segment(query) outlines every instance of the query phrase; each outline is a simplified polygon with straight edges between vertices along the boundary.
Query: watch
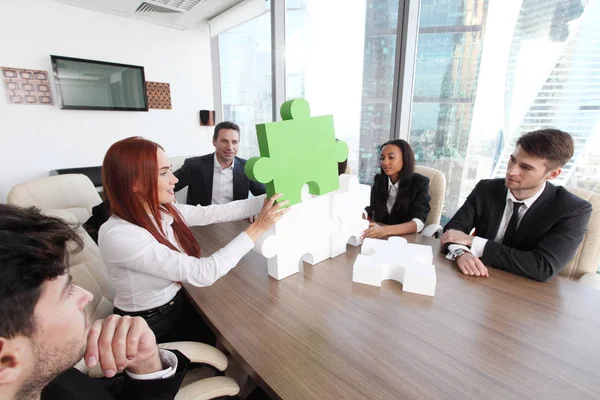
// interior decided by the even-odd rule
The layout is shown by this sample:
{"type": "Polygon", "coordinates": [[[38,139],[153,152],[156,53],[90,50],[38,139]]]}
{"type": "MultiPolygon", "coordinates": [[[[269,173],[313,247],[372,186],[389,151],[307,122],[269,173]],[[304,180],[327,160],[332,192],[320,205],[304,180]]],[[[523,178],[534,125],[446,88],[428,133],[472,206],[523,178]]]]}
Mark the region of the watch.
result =
{"type": "Polygon", "coordinates": [[[453,257],[456,259],[461,256],[465,253],[469,252],[468,251],[462,248],[461,248],[454,250],[452,253],[453,257]]]}

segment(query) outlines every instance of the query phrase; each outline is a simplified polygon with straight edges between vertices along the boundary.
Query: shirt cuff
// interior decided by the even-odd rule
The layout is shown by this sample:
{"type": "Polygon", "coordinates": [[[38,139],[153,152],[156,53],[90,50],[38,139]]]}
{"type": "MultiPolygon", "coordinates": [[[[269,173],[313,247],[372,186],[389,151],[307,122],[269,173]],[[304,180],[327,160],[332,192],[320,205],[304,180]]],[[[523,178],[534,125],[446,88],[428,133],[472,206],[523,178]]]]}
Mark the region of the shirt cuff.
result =
{"type": "Polygon", "coordinates": [[[422,231],[425,225],[424,225],[423,221],[418,218],[413,218],[412,221],[416,223],[417,227],[417,231],[415,232],[420,233],[422,231]]]}
{"type": "Polygon", "coordinates": [[[483,256],[483,253],[488,240],[488,239],[483,238],[475,236],[473,239],[471,247],[471,252],[475,257],[479,258],[483,256]]]}
{"type": "Polygon", "coordinates": [[[467,252],[471,252],[471,251],[468,246],[457,244],[452,244],[448,246],[448,252],[446,255],[446,259],[451,260],[455,260],[455,258],[453,254],[456,250],[461,249],[466,251],[467,252]]]}
{"type": "Polygon", "coordinates": [[[167,350],[159,349],[159,355],[162,365],[167,368],[162,370],[151,373],[145,374],[133,374],[126,370],[125,371],[126,374],[133,379],[140,380],[149,380],[164,379],[172,377],[176,373],[178,365],[178,361],[177,356],[173,353],[167,350]]]}

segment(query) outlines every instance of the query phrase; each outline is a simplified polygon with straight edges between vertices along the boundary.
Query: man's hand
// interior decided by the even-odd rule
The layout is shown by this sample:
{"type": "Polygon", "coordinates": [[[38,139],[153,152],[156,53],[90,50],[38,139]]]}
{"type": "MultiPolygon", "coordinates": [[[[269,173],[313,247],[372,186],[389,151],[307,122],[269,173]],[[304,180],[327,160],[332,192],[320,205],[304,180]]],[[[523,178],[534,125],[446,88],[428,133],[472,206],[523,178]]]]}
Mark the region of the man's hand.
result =
{"type": "Polygon", "coordinates": [[[369,222],[369,228],[364,231],[362,235],[361,239],[370,238],[374,238],[379,239],[388,236],[387,227],[379,225],[373,222],[369,222]]]}
{"type": "Polygon", "coordinates": [[[449,243],[460,244],[471,247],[473,239],[473,236],[467,234],[457,230],[451,229],[443,233],[440,239],[441,243],[443,246],[449,243]]]}
{"type": "Polygon", "coordinates": [[[472,254],[468,252],[466,252],[459,256],[456,260],[457,265],[463,274],[473,276],[480,276],[485,277],[490,276],[487,267],[482,263],[480,259],[476,257],[472,254]]]}
{"type": "Polygon", "coordinates": [[[95,321],[88,334],[87,349],[85,355],[86,365],[90,368],[94,367],[99,360],[104,376],[111,379],[117,372],[121,372],[125,369],[134,374],[145,374],[163,370],[154,334],[143,318],[126,316],[110,315],[106,319],[95,321]]]}
{"type": "Polygon", "coordinates": [[[253,223],[255,221],[256,217],[257,216],[252,216],[248,218],[248,222],[251,223],[253,223]]]}

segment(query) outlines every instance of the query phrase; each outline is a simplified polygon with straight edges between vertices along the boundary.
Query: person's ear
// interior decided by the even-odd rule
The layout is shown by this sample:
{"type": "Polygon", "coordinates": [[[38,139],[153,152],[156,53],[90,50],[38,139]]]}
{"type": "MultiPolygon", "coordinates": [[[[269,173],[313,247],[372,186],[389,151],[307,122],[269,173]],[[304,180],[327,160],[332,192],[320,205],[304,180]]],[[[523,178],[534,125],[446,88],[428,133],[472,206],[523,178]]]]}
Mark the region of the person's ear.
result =
{"type": "Polygon", "coordinates": [[[23,373],[23,364],[21,359],[22,355],[19,351],[20,346],[13,346],[14,340],[10,340],[0,336],[0,391],[3,386],[11,385],[18,381],[23,373]]]}
{"type": "Polygon", "coordinates": [[[556,168],[552,170],[551,170],[547,173],[546,178],[548,180],[552,180],[556,178],[561,174],[562,170],[561,168],[556,168]]]}

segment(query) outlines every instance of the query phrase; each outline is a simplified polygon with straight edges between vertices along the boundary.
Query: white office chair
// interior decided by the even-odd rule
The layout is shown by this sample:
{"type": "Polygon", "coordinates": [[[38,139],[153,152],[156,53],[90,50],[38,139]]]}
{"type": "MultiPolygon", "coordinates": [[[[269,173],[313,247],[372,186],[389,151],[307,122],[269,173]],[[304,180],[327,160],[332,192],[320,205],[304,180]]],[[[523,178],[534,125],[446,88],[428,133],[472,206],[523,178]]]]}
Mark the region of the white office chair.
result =
{"type": "Polygon", "coordinates": [[[566,188],[571,192],[577,196],[591,203],[592,207],[592,212],[586,233],[573,258],[569,264],[560,271],[559,275],[579,282],[588,286],[600,289],[600,276],[597,272],[600,261],[600,195],[596,193],[582,189],[576,188],[566,188]]]}
{"type": "MultiPolygon", "coordinates": [[[[81,252],[71,254],[70,263],[71,263],[70,272],[73,277],[73,282],[91,292],[94,297],[88,306],[88,313],[92,321],[104,318],[113,313],[113,300],[116,293],[100,257],[98,247],[83,228],[79,226],[78,231],[84,242],[84,247],[81,252]]],[[[175,400],[201,400],[232,396],[237,396],[240,390],[235,380],[224,376],[214,376],[206,377],[208,371],[203,368],[196,368],[187,373],[175,400]]],[[[206,344],[193,342],[175,342],[171,343],[160,344],[159,347],[169,349],[177,349],[193,362],[209,365],[220,371],[224,371],[228,365],[227,357],[220,351],[214,347],[206,344]]],[[[77,220],[74,215],[64,210],[44,210],[45,214],[61,218],[72,224],[77,224],[77,220]]],[[[99,365],[90,370],[82,360],[75,367],[95,379],[103,376],[99,365]]]]}
{"type": "Polygon", "coordinates": [[[441,216],[445,197],[446,185],[446,179],[443,173],[436,169],[429,167],[419,165],[415,166],[415,172],[416,172],[430,179],[430,194],[431,198],[430,203],[430,212],[426,221],[426,226],[421,232],[422,235],[431,237],[435,237],[441,232],[442,228],[440,224],[441,216]]]}
{"type": "Polygon", "coordinates": [[[13,187],[7,197],[8,204],[12,204],[23,207],[36,206],[42,210],[51,209],[58,209],[67,211],[75,216],[79,223],[84,223],[91,216],[93,207],[101,203],[102,200],[90,179],[86,176],[82,174],[66,174],[64,175],[56,175],[28,181],[13,187]]]}

